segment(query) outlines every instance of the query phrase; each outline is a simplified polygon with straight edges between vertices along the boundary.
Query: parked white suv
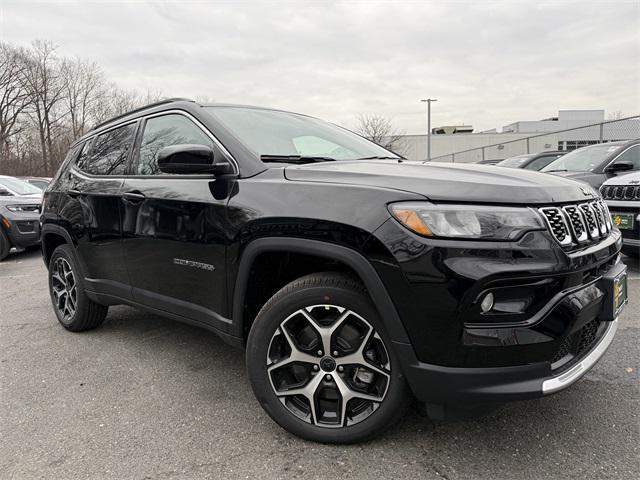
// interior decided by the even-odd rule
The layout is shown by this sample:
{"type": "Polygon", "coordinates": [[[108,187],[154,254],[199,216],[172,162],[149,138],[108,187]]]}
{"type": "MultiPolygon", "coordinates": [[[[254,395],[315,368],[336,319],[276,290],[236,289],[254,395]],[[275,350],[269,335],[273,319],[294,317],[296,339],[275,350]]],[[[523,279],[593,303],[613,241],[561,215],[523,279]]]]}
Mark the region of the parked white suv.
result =
{"type": "Polygon", "coordinates": [[[640,172],[633,173],[614,177],[604,182],[600,189],[600,191],[608,206],[611,213],[614,224],[622,231],[623,242],[622,252],[630,256],[637,257],[640,255],[640,172]]]}

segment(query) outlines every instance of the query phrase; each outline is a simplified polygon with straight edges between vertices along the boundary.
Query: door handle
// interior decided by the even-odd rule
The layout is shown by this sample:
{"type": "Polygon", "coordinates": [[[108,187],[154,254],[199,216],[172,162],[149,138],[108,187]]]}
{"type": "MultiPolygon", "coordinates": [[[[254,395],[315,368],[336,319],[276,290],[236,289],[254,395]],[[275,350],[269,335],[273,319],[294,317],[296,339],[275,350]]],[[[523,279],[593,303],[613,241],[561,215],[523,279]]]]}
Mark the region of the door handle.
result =
{"type": "Polygon", "coordinates": [[[137,203],[141,202],[146,198],[145,195],[138,191],[132,191],[130,192],[126,192],[123,194],[123,198],[127,201],[131,203],[137,203]]]}

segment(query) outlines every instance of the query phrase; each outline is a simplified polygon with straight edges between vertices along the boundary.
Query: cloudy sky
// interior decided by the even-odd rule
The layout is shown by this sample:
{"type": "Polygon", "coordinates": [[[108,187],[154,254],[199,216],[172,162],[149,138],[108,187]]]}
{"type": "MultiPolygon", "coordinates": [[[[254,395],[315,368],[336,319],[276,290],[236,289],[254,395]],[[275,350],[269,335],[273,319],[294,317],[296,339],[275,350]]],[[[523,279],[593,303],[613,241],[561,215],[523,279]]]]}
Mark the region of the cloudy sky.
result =
{"type": "Polygon", "coordinates": [[[192,1],[170,2],[110,1],[58,1],[40,2],[0,0],[0,39],[17,44],[27,44],[36,38],[54,41],[62,55],[90,58],[100,64],[109,78],[126,88],[159,90],[171,96],[206,97],[219,101],[273,106],[306,113],[354,127],[356,113],[372,113],[391,117],[398,128],[408,133],[421,133],[425,130],[424,96],[437,98],[432,117],[434,124],[470,123],[478,130],[500,127],[517,120],[539,119],[554,115],[558,109],[597,109],[634,115],[640,111],[640,1],[425,1],[192,1]]]}

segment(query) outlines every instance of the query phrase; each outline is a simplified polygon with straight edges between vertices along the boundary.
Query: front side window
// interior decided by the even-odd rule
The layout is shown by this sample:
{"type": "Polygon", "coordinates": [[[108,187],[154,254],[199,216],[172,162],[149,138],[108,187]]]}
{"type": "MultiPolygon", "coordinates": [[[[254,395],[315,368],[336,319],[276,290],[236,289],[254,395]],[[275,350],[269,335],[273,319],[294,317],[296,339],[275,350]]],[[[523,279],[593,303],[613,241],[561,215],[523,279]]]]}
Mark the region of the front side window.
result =
{"type": "Polygon", "coordinates": [[[634,166],[633,170],[640,170],[640,145],[635,145],[625,151],[616,159],[614,163],[623,162],[628,162],[633,164],[634,166]]]}
{"type": "Polygon", "coordinates": [[[216,119],[246,146],[261,157],[278,157],[303,156],[329,158],[335,160],[354,160],[368,158],[400,158],[392,152],[343,128],[308,116],[279,111],[242,107],[218,106],[207,107],[210,114],[216,119]]]}
{"type": "Polygon", "coordinates": [[[128,154],[132,145],[136,124],[131,123],[104,133],[96,137],[93,146],[90,157],[84,169],[87,173],[95,175],[122,175],[126,173],[128,154]]]}
{"type": "Polygon", "coordinates": [[[201,129],[185,116],[178,114],[170,114],[151,118],[146,121],[140,146],[138,159],[133,173],[137,175],[154,175],[161,174],[157,164],[158,154],[164,147],[181,144],[193,144],[209,146],[213,149],[213,142],[201,129]]]}

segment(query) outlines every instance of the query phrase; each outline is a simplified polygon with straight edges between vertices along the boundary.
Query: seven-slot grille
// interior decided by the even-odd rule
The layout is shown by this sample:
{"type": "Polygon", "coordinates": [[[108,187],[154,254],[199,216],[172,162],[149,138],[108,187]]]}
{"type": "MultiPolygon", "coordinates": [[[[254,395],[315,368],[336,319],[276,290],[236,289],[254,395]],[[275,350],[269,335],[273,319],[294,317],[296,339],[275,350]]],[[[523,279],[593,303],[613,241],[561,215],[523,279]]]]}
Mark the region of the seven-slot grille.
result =
{"type": "Polygon", "coordinates": [[[640,186],[632,185],[609,185],[601,187],[601,193],[604,199],[609,200],[640,200],[640,186]]]}
{"type": "Polygon", "coordinates": [[[611,218],[605,203],[599,200],[575,205],[568,205],[560,207],[544,207],[539,209],[543,215],[551,232],[556,240],[564,247],[568,247],[597,241],[607,236],[612,228],[611,218]]]}

